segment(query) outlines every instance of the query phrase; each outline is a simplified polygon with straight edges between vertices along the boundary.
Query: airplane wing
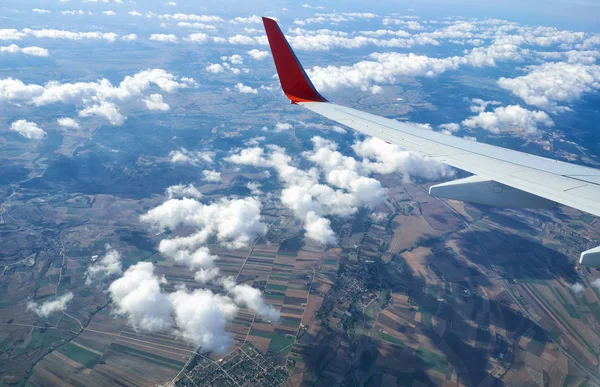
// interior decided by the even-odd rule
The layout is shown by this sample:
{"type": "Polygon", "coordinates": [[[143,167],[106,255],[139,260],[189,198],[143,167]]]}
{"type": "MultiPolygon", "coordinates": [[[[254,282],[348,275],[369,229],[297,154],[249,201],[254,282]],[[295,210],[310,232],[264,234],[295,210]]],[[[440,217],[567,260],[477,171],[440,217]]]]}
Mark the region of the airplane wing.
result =
{"type": "MultiPolygon", "coordinates": [[[[562,204],[600,217],[600,170],[541,157],[525,153],[447,135],[329,102],[316,90],[276,22],[268,18],[263,18],[265,29],[282,88],[291,102],[332,120],[370,136],[376,137],[422,156],[428,157],[473,174],[474,176],[432,186],[429,194],[441,197],[501,207],[524,208],[550,208],[562,204]]],[[[600,267],[600,247],[581,253],[580,264],[600,267]]]]}

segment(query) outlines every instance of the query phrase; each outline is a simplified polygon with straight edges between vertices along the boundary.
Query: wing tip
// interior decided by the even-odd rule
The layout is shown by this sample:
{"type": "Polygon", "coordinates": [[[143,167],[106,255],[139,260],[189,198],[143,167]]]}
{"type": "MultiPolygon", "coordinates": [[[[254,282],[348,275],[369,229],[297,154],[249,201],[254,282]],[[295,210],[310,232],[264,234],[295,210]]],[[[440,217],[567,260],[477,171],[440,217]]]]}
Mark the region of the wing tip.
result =
{"type": "Polygon", "coordinates": [[[307,102],[327,102],[316,89],[303,68],[280,28],[276,20],[266,17],[262,18],[272,55],[283,91],[292,103],[307,102]]]}

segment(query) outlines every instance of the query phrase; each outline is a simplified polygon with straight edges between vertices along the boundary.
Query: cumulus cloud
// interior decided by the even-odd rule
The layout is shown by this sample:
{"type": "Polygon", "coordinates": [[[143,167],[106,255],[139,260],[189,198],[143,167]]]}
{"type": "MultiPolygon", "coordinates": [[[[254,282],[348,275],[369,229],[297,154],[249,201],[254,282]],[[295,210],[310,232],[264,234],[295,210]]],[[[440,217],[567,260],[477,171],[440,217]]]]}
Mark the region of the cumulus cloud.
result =
{"type": "Polygon", "coordinates": [[[165,192],[168,198],[169,199],[186,197],[199,199],[203,196],[201,192],[192,184],[186,185],[181,184],[179,185],[174,185],[167,188],[165,192]]]}
{"type": "Polygon", "coordinates": [[[452,133],[457,132],[459,129],[460,131],[460,125],[456,123],[445,123],[447,124],[442,124],[439,126],[440,130],[445,131],[452,133]]]}
{"type": "Polygon", "coordinates": [[[113,275],[117,275],[122,273],[122,269],[121,254],[113,248],[110,244],[106,244],[105,247],[106,252],[102,257],[96,260],[93,264],[89,266],[86,275],[86,284],[89,285],[95,280],[100,280],[113,275]]]}
{"type": "Polygon", "coordinates": [[[275,126],[275,132],[280,132],[290,130],[293,128],[291,124],[290,123],[286,123],[278,122],[275,126]]]}
{"type": "Polygon", "coordinates": [[[177,239],[177,243],[194,247],[204,242],[212,235],[216,235],[218,241],[226,247],[237,248],[247,246],[254,237],[265,232],[267,227],[260,220],[261,203],[253,198],[237,199],[233,200],[225,199],[209,204],[203,204],[196,200],[189,198],[182,199],[171,199],[157,207],[152,209],[140,217],[141,221],[149,224],[158,230],[175,229],[180,225],[197,227],[198,231],[193,237],[185,240],[177,239]]]}
{"type": "Polygon", "coordinates": [[[359,87],[366,91],[373,83],[392,84],[397,83],[401,76],[435,76],[452,69],[457,69],[461,61],[456,57],[439,59],[415,54],[385,53],[375,53],[370,55],[371,61],[362,61],[350,66],[333,66],[321,67],[317,66],[307,72],[317,89],[323,90],[344,87],[359,87]]]}
{"type": "Polygon", "coordinates": [[[203,177],[204,175],[203,180],[210,182],[220,182],[221,180],[221,173],[213,170],[204,170],[203,172],[202,170],[203,177]]]}
{"type": "Polygon", "coordinates": [[[72,129],[80,129],[81,127],[79,123],[74,119],[72,118],[65,117],[57,119],[57,123],[61,126],[65,128],[72,129]]]}
{"type": "Polygon", "coordinates": [[[102,40],[110,42],[115,42],[119,35],[112,32],[105,33],[97,31],[84,32],[49,29],[34,30],[34,29],[25,28],[20,31],[15,29],[0,29],[0,40],[20,40],[26,37],[69,40],[77,41],[84,40],[102,40]]]}
{"type": "Polygon", "coordinates": [[[225,353],[231,344],[232,338],[225,331],[226,324],[234,319],[237,313],[238,309],[232,299],[226,296],[215,294],[208,290],[199,289],[192,292],[181,289],[169,295],[175,314],[175,320],[177,324],[179,333],[186,341],[191,342],[206,351],[214,351],[220,354],[225,353]]]}
{"type": "Polygon", "coordinates": [[[205,67],[206,71],[207,71],[214,74],[220,73],[225,71],[224,67],[220,64],[211,64],[205,67]]]}
{"type": "Polygon", "coordinates": [[[183,39],[190,42],[199,43],[207,43],[209,38],[207,34],[203,33],[191,33],[187,38],[183,39]]]}
{"type": "Polygon", "coordinates": [[[489,105],[500,105],[500,101],[487,101],[477,98],[472,99],[472,104],[470,107],[470,111],[474,113],[480,113],[485,111],[489,105]]]}
{"type": "Polygon", "coordinates": [[[37,125],[36,123],[24,120],[17,120],[11,124],[10,130],[18,133],[24,137],[28,139],[38,140],[42,139],[46,136],[46,132],[37,125]]]}
{"type": "Polygon", "coordinates": [[[226,290],[232,295],[235,302],[240,305],[245,306],[265,319],[274,322],[278,322],[281,314],[274,307],[265,303],[261,291],[246,284],[236,284],[233,277],[225,277],[227,278],[222,278],[221,283],[226,290]]]}
{"type": "Polygon", "coordinates": [[[73,298],[73,293],[69,292],[52,301],[47,301],[41,304],[38,304],[32,301],[28,302],[27,307],[28,310],[33,310],[38,316],[43,317],[47,317],[56,312],[61,312],[65,310],[67,305],[73,298]]]}
{"type": "Polygon", "coordinates": [[[132,33],[133,34],[129,34],[122,37],[121,39],[125,41],[134,41],[138,39],[137,35],[132,33]]]}
{"type": "Polygon", "coordinates": [[[374,207],[385,198],[386,191],[378,181],[368,176],[371,173],[393,173],[398,172],[430,179],[437,179],[451,174],[450,170],[439,162],[416,156],[408,152],[401,151],[396,147],[379,140],[372,139],[356,143],[354,147],[357,154],[363,158],[362,162],[338,152],[336,143],[317,137],[313,137],[313,150],[304,152],[302,156],[317,166],[306,170],[295,167],[292,158],[288,156],[282,148],[273,145],[268,146],[269,152],[257,147],[243,149],[227,158],[227,161],[240,165],[245,165],[263,168],[272,168],[277,171],[279,179],[284,185],[280,197],[283,205],[292,210],[295,216],[304,222],[304,227],[307,237],[323,244],[336,244],[336,237],[331,228],[331,222],[325,216],[349,216],[355,214],[361,206],[374,207]]]}
{"type": "Polygon", "coordinates": [[[600,65],[584,65],[576,63],[560,63],[547,63],[537,66],[528,67],[529,71],[526,75],[515,78],[502,78],[498,79],[498,85],[524,100],[528,104],[545,110],[554,111],[565,110],[559,104],[572,102],[581,98],[584,93],[600,90],[600,65]]]}
{"type": "Polygon", "coordinates": [[[363,157],[363,166],[367,171],[384,174],[395,173],[401,173],[407,176],[414,176],[434,181],[446,177],[454,175],[452,170],[444,164],[432,159],[426,158],[410,152],[402,150],[397,146],[376,138],[370,138],[364,141],[355,143],[352,147],[354,151],[358,156],[363,157]]]}
{"type": "Polygon", "coordinates": [[[246,94],[257,94],[258,92],[258,90],[253,88],[249,86],[244,85],[241,83],[237,83],[235,86],[235,90],[241,93],[246,94]]]}
{"type": "Polygon", "coordinates": [[[44,14],[48,14],[52,12],[50,10],[35,8],[33,8],[32,11],[36,13],[44,14]]]}
{"type": "Polygon", "coordinates": [[[220,274],[219,268],[213,267],[209,268],[201,269],[195,272],[194,279],[199,282],[203,284],[205,284],[214,281],[220,274]]]}
{"type": "Polygon", "coordinates": [[[13,53],[11,54],[19,53],[27,55],[41,57],[45,57],[49,56],[48,50],[44,48],[33,46],[20,48],[18,45],[13,44],[8,46],[0,46],[0,53],[13,53]]]}
{"type": "Polygon", "coordinates": [[[173,34],[152,34],[149,38],[149,40],[162,42],[167,43],[177,43],[178,41],[178,37],[173,34]]]}
{"type": "Polygon", "coordinates": [[[132,76],[127,76],[116,86],[106,79],[101,79],[95,82],[62,83],[53,81],[44,85],[26,84],[20,80],[11,78],[0,79],[0,100],[16,103],[23,102],[36,106],[43,106],[55,103],[60,103],[78,105],[84,105],[83,109],[78,112],[81,117],[98,116],[105,118],[113,125],[120,125],[126,119],[115,102],[123,103],[133,98],[143,96],[146,91],[155,86],[164,92],[171,93],[183,88],[195,86],[194,80],[189,78],[180,78],[161,69],[151,69],[142,71],[132,76]]]}
{"type": "Polygon", "coordinates": [[[113,302],[115,314],[126,316],[133,328],[152,332],[169,330],[174,324],[172,317],[173,308],[167,294],[162,291],[161,286],[167,283],[165,279],[154,274],[154,265],[149,262],[140,262],[128,268],[124,275],[112,283],[109,288],[109,293],[113,302]]]}
{"type": "Polygon", "coordinates": [[[203,162],[206,163],[212,163],[215,156],[215,152],[207,151],[203,152],[199,151],[190,151],[183,147],[178,150],[169,152],[170,162],[174,163],[178,163],[196,165],[203,162]]]}
{"type": "Polygon", "coordinates": [[[506,128],[513,128],[522,130],[530,134],[536,133],[540,124],[546,127],[552,127],[554,124],[553,120],[543,111],[530,111],[518,105],[511,105],[504,107],[499,107],[490,112],[483,111],[478,114],[463,121],[462,125],[471,128],[480,127],[493,133],[497,133],[506,128]]]}
{"type": "Polygon", "coordinates": [[[190,14],[179,13],[175,14],[167,14],[159,15],[159,18],[167,20],[186,21],[198,22],[205,23],[224,22],[224,19],[218,16],[210,15],[202,15],[190,14]]]}
{"type": "Polygon", "coordinates": [[[163,101],[163,96],[160,94],[151,94],[149,97],[143,100],[148,110],[155,111],[167,111],[171,108],[168,104],[163,101]]]}
{"type": "Polygon", "coordinates": [[[266,51],[256,50],[258,49],[253,49],[247,52],[249,56],[256,60],[260,60],[264,59],[269,56],[269,53],[266,51]]]}
{"type": "Polygon", "coordinates": [[[585,290],[584,286],[580,283],[576,283],[572,285],[570,289],[571,289],[575,296],[579,296],[583,294],[585,291],[585,290]]]}
{"type": "Polygon", "coordinates": [[[87,117],[96,116],[101,117],[107,120],[110,124],[118,126],[118,125],[122,125],[126,118],[125,116],[121,114],[120,110],[116,104],[112,102],[104,101],[99,101],[101,102],[86,107],[78,113],[80,117],[87,117]]]}
{"type": "MultiPolygon", "coordinates": [[[[164,291],[162,287],[167,284],[166,278],[155,275],[153,263],[148,262],[139,262],[128,269],[123,276],[112,283],[108,289],[114,306],[114,313],[126,317],[134,329],[152,332],[173,332],[187,342],[191,343],[203,351],[213,351],[224,354],[232,344],[232,336],[225,331],[226,324],[233,321],[238,312],[238,304],[245,306],[267,320],[277,321],[280,315],[272,306],[265,304],[260,291],[247,285],[238,285],[232,278],[220,279],[220,283],[232,296],[216,294],[206,289],[189,290],[181,286],[171,293],[164,291]]],[[[219,273],[217,268],[196,271],[196,280],[203,283],[217,280],[219,273]]]]}
{"type": "Polygon", "coordinates": [[[117,14],[115,12],[111,10],[109,10],[101,12],[105,15],[109,16],[113,16],[117,14]]]}

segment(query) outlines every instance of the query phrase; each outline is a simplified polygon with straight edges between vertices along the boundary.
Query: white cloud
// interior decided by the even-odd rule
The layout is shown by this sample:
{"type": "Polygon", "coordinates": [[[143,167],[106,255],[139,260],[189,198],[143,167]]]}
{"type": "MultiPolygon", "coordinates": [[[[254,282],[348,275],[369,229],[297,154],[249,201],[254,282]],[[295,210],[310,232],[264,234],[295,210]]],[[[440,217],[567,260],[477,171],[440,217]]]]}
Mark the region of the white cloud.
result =
{"type": "Polygon", "coordinates": [[[155,111],[167,111],[171,108],[168,104],[163,101],[163,96],[160,94],[151,94],[149,97],[143,100],[148,110],[155,111]]]}
{"type": "Polygon", "coordinates": [[[242,65],[243,63],[243,58],[242,56],[238,54],[233,54],[235,55],[227,56],[222,56],[221,59],[223,61],[228,61],[235,65],[242,65]]]}
{"type": "Polygon", "coordinates": [[[263,192],[260,189],[261,184],[258,182],[248,182],[246,185],[246,187],[250,190],[252,195],[259,195],[263,192]]]}
{"type": "Polygon", "coordinates": [[[128,12],[129,15],[134,16],[143,16],[143,14],[139,12],[135,11],[132,11],[128,12]]]}
{"type": "Polygon", "coordinates": [[[203,33],[192,33],[186,38],[184,40],[196,43],[204,43],[208,42],[209,38],[207,34],[203,33]]]}
{"type": "Polygon", "coordinates": [[[91,32],[74,32],[62,30],[47,29],[39,30],[23,29],[22,31],[28,35],[40,38],[60,39],[77,41],[82,40],[105,40],[109,42],[114,42],[118,38],[117,34],[111,32],[107,33],[97,32],[99,31],[91,32]]]}
{"type": "Polygon", "coordinates": [[[215,152],[205,151],[206,152],[194,151],[190,151],[183,147],[178,150],[173,151],[169,152],[170,162],[175,163],[188,163],[194,165],[196,165],[201,162],[212,163],[213,159],[215,155],[215,152]]]}
{"type": "Polygon", "coordinates": [[[218,64],[211,64],[204,69],[209,72],[215,74],[219,73],[224,72],[224,68],[222,65],[218,64]]]}
{"type": "Polygon", "coordinates": [[[84,105],[84,109],[78,112],[81,117],[96,116],[105,117],[112,125],[121,125],[125,118],[115,102],[122,102],[142,95],[154,85],[163,91],[171,93],[183,88],[194,86],[194,81],[189,78],[179,78],[161,69],[143,70],[132,76],[126,76],[118,86],[113,86],[107,79],[102,79],[95,82],[61,83],[55,81],[49,82],[43,86],[31,84],[27,85],[20,80],[9,78],[0,80],[0,99],[16,103],[23,102],[37,106],[42,106],[58,102],[76,105],[84,105]]]}
{"type": "Polygon", "coordinates": [[[245,306],[256,313],[263,318],[269,321],[278,322],[281,314],[272,306],[265,303],[260,290],[252,287],[246,284],[236,284],[234,279],[231,277],[226,277],[221,280],[221,283],[226,290],[232,295],[235,302],[240,305],[245,306]]]}
{"type": "Polygon", "coordinates": [[[8,46],[0,46],[0,53],[21,53],[26,55],[42,57],[50,56],[48,50],[44,48],[33,46],[20,48],[18,45],[12,44],[8,46]]]}
{"type": "Polygon", "coordinates": [[[61,126],[70,129],[80,129],[81,127],[79,123],[74,119],[72,118],[65,117],[57,119],[57,123],[61,126]]]}
{"type": "Polygon", "coordinates": [[[444,124],[441,124],[439,127],[441,130],[450,132],[451,133],[458,131],[460,129],[460,125],[456,123],[448,123],[444,124]]]}
{"type": "Polygon", "coordinates": [[[253,49],[247,52],[249,56],[256,60],[260,60],[264,59],[269,56],[269,53],[266,51],[256,50],[258,49],[253,49]]]}
{"type": "Polygon", "coordinates": [[[236,17],[233,19],[229,21],[236,24],[238,23],[245,24],[258,24],[262,23],[262,18],[256,15],[250,15],[252,16],[244,17],[236,17]]]}
{"type": "Polygon", "coordinates": [[[181,184],[177,185],[171,186],[166,189],[166,194],[169,199],[186,197],[199,199],[203,196],[201,192],[192,184],[186,185],[181,184]]]}
{"type": "Polygon", "coordinates": [[[159,230],[169,229],[173,230],[180,225],[184,225],[197,227],[197,233],[191,238],[175,241],[194,246],[204,243],[210,235],[216,235],[218,241],[225,246],[235,248],[247,246],[254,237],[265,232],[266,228],[260,219],[261,203],[253,198],[238,199],[234,200],[222,199],[217,202],[206,205],[196,200],[188,198],[169,200],[157,207],[152,209],[140,217],[141,221],[149,224],[159,230]]]}
{"type": "Polygon", "coordinates": [[[527,104],[551,111],[559,111],[565,109],[559,106],[560,103],[569,103],[582,98],[583,94],[595,91],[600,89],[600,66],[594,65],[571,64],[560,62],[558,63],[547,63],[537,66],[530,66],[528,74],[515,78],[500,78],[498,82],[499,86],[510,91],[515,95],[523,99],[527,104]]]}
{"type": "Polygon", "coordinates": [[[362,164],[365,169],[372,172],[385,174],[394,173],[400,173],[410,176],[416,176],[434,181],[444,177],[452,176],[454,172],[445,165],[433,159],[425,158],[413,153],[402,150],[397,146],[376,138],[370,138],[360,142],[356,142],[352,147],[356,154],[363,158],[362,164]]]}
{"type": "Polygon", "coordinates": [[[434,179],[451,174],[450,170],[441,163],[416,156],[383,142],[384,146],[377,142],[367,141],[355,144],[355,152],[365,158],[362,162],[351,157],[345,156],[338,151],[336,144],[318,137],[313,137],[313,151],[304,152],[302,156],[317,166],[304,171],[292,165],[292,160],[281,147],[269,146],[270,153],[266,153],[263,149],[258,147],[244,149],[226,159],[235,164],[275,169],[284,186],[281,192],[281,200],[283,205],[292,210],[296,217],[303,221],[307,237],[324,244],[336,244],[336,238],[331,228],[331,222],[324,216],[347,216],[355,214],[361,206],[374,207],[385,198],[386,192],[378,181],[367,176],[372,172],[381,173],[392,173],[399,172],[434,179]],[[326,184],[321,183],[321,179],[325,180],[326,184]]]}
{"type": "Polygon", "coordinates": [[[483,112],[486,110],[489,105],[495,106],[500,105],[500,102],[496,101],[486,101],[478,98],[474,98],[473,100],[472,98],[473,105],[470,106],[470,111],[474,113],[478,113],[483,112]]]}
{"type": "Polygon", "coordinates": [[[210,182],[220,182],[221,180],[221,173],[213,170],[204,170],[202,171],[203,177],[204,175],[203,180],[210,182]]]}
{"type": "Polygon", "coordinates": [[[117,275],[122,273],[122,269],[121,254],[113,248],[110,244],[105,244],[105,254],[88,267],[86,274],[86,284],[89,285],[94,281],[99,279],[103,279],[113,275],[117,275]]]}
{"type": "Polygon", "coordinates": [[[388,219],[388,215],[386,213],[382,212],[378,211],[380,212],[376,212],[369,215],[370,219],[375,222],[378,223],[388,219]]]}
{"type": "Polygon", "coordinates": [[[52,301],[47,301],[39,305],[33,301],[28,302],[27,307],[28,310],[33,310],[38,316],[43,317],[47,317],[52,314],[56,312],[61,312],[65,310],[67,305],[73,298],[73,295],[70,291],[62,296],[52,301]]]}
{"type": "Polygon", "coordinates": [[[101,12],[105,15],[109,16],[113,16],[117,14],[115,12],[111,10],[109,10],[101,12]]]}
{"type": "Polygon", "coordinates": [[[482,111],[476,116],[471,117],[463,121],[462,125],[471,128],[479,127],[492,132],[497,133],[506,128],[513,128],[520,129],[531,134],[536,133],[540,124],[547,127],[551,127],[555,124],[550,117],[544,111],[532,111],[525,109],[518,105],[508,105],[510,106],[496,108],[491,112],[482,111]]]}
{"type": "Polygon", "coordinates": [[[315,67],[307,72],[318,90],[334,89],[341,87],[360,87],[364,90],[368,90],[373,82],[383,84],[396,84],[401,76],[426,76],[431,77],[452,69],[458,69],[460,62],[457,57],[441,59],[412,54],[388,53],[377,53],[369,55],[375,61],[362,61],[350,66],[339,66],[315,67]]]}
{"type": "Polygon", "coordinates": [[[167,3],[167,5],[172,6],[177,6],[177,3],[173,1],[171,1],[167,3]]]}
{"type": "Polygon", "coordinates": [[[149,39],[149,40],[162,42],[167,43],[177,43],[178,41],[178,37],[173,34],[152,34],[149,39]]]}
{"type": "Polygon", "coordinates": [[[290,130],[293,128],[291,124],[278,122],[275,126],[275,132],[280,132],[290,130]]]}
{"type": "Polygon", "coordinates": [[[44,14],[48,14],[52,12],[50,10],[35,8],[33,8],[32,11],[36,13],[44,14]]]}
{"type": "Polygon", "coordinates": [[[100,101],[99,103],[86,107],[78,113],[80,117],[87,117],[96,116],[104,118],[111,124],[117,126],[122,125],[126,118],[125,116],[121,114],[120,110],[115,103],[111,102],[104,101],[100,101]]]}
{"type": "Polygon", "coordinates": [[[88,11],[88,12],[81,10],[68,10],[66,11],[62,11],[61,14],[66,15],[93,15],[93,13],[88,11]]]}
{"type": "Polygon", "coordinates": [[[166,284],[164,277],[159,277],[154,274],[154,265],[149,262],[139,262],[126,270],[122,277],[114,281],[109,288],[109,293],[113,302],[115,314],[126,316],[133,329],[153,332],[169,330],[173,325],[173,308],[167,294],[162,291],[161,285],[166,284]]]}
{"type": "Polygon", "coordinates": [[[235,86],[235,90],[241,93],[248,94],[257,94],[258,92],[258,90],[253,88],[249,86],[244,85],[241,83],[237,83],[235,86]]]}
{"type": "Polygon", "coordinates": [[[36,123],[24,120],[17,120],[11,124],[10,130],[16,132],[20,134],[24,137],[28,139],[38,140],[42,139],[46,136],[46,132],[42,129],[38,127],[36,123]]]}
{"type": "Polygon", "coordinates": [[[191,292],[181,289],[169,295],[174,312],[179,334],[187,341],[199,347],[204,351],[213,351],[223,355],[232,344],[232,337],[224,331],[227,323],[233,320],[237,313],[238,309],[234,302],[229,297],[215,294],[208,290],[199,289],[191,292]]]}
{"type": "Polygon", "coordinates": [[[218,29],[214,26],[209,24],[194,22],[178,22],[177,25],[179,27],[197,29],[204,29],[216,31],[214,30],[218,29]]]}
{"type": "Polygon", "coordinates": [[[573,295],[579,296],[585,292],[585,290],[584,286],[580,283],[576,283],[572,285],[570,289],[575,294],[573,295]]]}
{"type": "Polygon", "coordinates": [[[199,282],[205,284],[214,281],[220,274],[220,272],[218,268],[214,267],[213,268],[203,269],[201,269],[195,272],[194,279],[199,282]]]}
{"type": "Polygon", "coordinates": [[[224,22],[224,19],[218,16],[208,15],[185,14],[181,13],[175,14],[164,14],[159,16],[159,18],[168,20],[187,21],[206,23],[220,22],[224,22]]]}
{"type": "Polygon", "coordinates": [[[121,39],[125,41],[134,41],[138,39],[137,35],[132,33],[133,34],[124,35],[121,39]]]}
{"type": "Polygon", "coordinates": [[[318,216],[314,211],[308,211],[304,220],[304,226],[307,237],[323,245],[337,245],[337,238],[334,232],[331,228],[331,221],[326,218],[318,216]]]}

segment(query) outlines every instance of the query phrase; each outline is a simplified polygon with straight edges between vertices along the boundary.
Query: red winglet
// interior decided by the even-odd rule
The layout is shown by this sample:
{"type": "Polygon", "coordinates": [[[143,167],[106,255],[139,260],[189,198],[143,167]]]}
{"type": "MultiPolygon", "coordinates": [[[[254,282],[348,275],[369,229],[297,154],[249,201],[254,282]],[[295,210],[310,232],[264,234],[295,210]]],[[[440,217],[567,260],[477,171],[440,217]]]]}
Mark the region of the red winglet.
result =
{"type": "Polygon", "coordinates": [[[317,91],[304,70],[275,20],[263,17],[263,22],[277,71],[283,91],[292,103],[305,102],[328,102],[317,91]]]}

